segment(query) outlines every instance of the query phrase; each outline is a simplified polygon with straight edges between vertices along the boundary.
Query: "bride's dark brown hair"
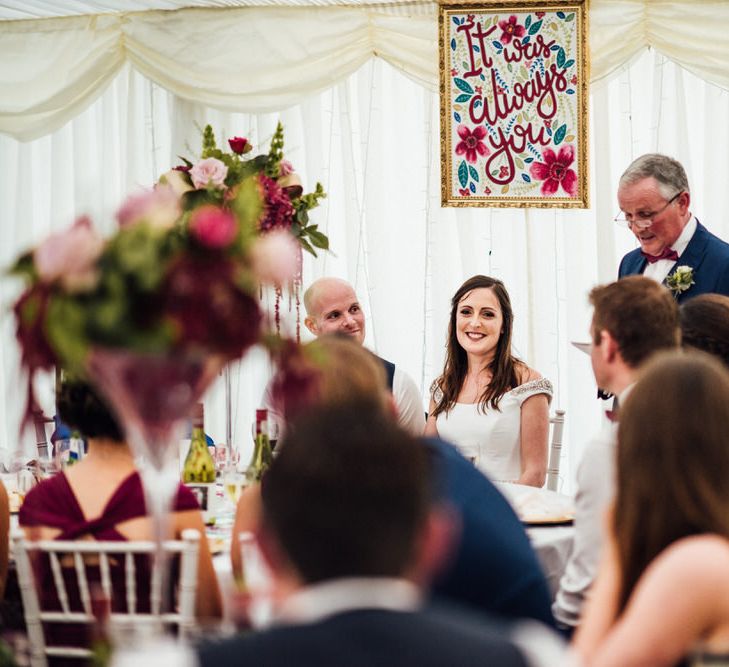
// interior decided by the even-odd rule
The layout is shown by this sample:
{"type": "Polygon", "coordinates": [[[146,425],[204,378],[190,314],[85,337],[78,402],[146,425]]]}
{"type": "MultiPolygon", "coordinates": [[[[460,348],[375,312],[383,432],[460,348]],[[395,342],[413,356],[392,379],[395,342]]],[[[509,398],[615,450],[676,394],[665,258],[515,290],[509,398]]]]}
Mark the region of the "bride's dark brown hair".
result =
{"type": "Polygon", "coordinates": [[[729,487],[726,476],[729,465],[727,438],[729,431],[729,374],[718,361],[702,352],[682,353],[661,353],[651,360],[620,409],[617,456],[617,492],[612,521],[622,576],[619,606],[623,609],[642,574],[653,560],[672,543],[687,536],[708,533],[729,538],[729,487]]]}
{"type": "Polygon", "coordinates": [[[459,303],[473,290],[483,288],[491,289],[499,302],[502,315],[502,332],[498,341],[493,361],[488,365],[493,377],[478,400],[480,410],[485,411],[488,406],[497,410],[501,397],[519,384],[517,370],[523,363],[511,355],[511,343],[513,320],[513,313],[508,293],[503,283],[497,279],[482,275],[475,275],[462,284],[452,298],[447,343],[446,360],[443,373],[434,383],[431,390],[438,388],[442,394],[431,415],[436,416],[451,409],[456,402],[464,382],[468,368],[467,354],[457,340],[456,320],[459,303]]]}

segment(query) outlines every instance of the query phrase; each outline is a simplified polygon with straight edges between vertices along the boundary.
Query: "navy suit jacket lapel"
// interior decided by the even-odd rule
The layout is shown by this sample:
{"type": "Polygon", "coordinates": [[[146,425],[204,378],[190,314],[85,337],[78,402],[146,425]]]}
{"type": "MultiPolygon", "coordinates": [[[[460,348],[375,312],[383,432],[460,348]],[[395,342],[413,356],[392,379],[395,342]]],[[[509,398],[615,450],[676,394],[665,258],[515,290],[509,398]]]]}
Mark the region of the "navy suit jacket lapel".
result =
{"type": "Polygon", "coordinates": [[[632,258],[628,258],[627,264],[625,267],[625,271],[624,275],[631,275],[642,274],[647,263],[646,258],[638,250],[632,258]]]}
{"type": "Polygon", "coordinates": [[[697,227],[694,234],[686,248],[675,264],[671,268],[667,277],[671,275],[677,266],[688,266],[692,268],[695,275],[704,257],[706,246],[709,240],[709,236],[707,230],[697,220],[697,227]]]}

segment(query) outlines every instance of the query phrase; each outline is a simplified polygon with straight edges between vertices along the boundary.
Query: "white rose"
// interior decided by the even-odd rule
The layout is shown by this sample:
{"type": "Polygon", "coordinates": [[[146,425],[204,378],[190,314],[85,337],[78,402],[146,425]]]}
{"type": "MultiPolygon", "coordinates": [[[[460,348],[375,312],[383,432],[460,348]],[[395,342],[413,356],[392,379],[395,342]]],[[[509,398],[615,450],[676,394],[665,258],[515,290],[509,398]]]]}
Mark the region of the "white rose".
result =
{"type": "Polygon", "coordinates": [[[171,187],[177,196],[181,197],[185,192],[194,190],[186,173],[179,170],[172,169],[161,176],[159,180],[159,184],[165,184],[171,187]]]}

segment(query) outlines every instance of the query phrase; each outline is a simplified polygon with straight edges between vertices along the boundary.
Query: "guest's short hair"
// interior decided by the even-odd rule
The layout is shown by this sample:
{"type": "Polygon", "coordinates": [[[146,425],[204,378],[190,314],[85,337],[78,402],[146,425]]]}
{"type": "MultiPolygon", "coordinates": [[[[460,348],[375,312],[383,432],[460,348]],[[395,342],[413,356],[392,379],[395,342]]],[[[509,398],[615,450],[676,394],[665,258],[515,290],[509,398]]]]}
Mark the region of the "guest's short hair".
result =
{"type": "Polygon", "coordinates": [[[646,178],[654,178],[657,182],[662,196],[668,200],[681,191],[690,192],[688,180],[684,169],[680,162],[668,156],[660,154],[645,154],[634,160],[627,168],[620,178],[619,186],[630,185],[646,178]]]}
{"type": "Polygon", "coordinates": [[[56,398],[58,415],[63,422],[70,427],[79,431],[84,437],[93,438],[104,438],[119,442],[124,440],[123,432],[114,416],[105,402],[91,385],[81,381],[66,379],[61,381],[56,398]]]}
{"type": "Polygon", "coordinates": [[[727,439],[729,428],[729,373],[718,360],[705,353],[695,351],[685,354],[675,352],[656,355],[642,370],[638,381],[620,408],[617,457],[617,492],[613,522],[622,574],[621,607],[625,605],[638,580],[650,563],[671,543],[691,535],[710,533],[729,539],[729,486],[726,479],[729,462],[727,439]]]}
{"type": "Polygon", "coordinates": [[[636,368],[652,354],[659,350],[675,348],[679,344],[680,334],[678,319],[678,307],[670,291],[656,282],[644,276],[629,276],[615,282],[593,288],[588,296],[593,309],[593,341],[596,345],[600,343],[600,332],[606,329],[616,341],[621,355],[627,365],[636,368]]]}
{"type": "Polygon", "coordinates": [[[302,347],[297,357],[288,361],[275,375],[273,381],[274,400],[287,421],[295,420],[298,415],[316,405],[328,405],[332,406],[357,402],[368,402],[385,410],[389,408],[390,398],[384,366],[378,357],[348,336],[329,334],[320,337],[302,347]],[[303,383],[292,381],[292,373],[305,381],[303,383]]]}
{"type": "Polygon", "coordinates": [[[270,532],[300,576],[309,583],[340,577],[365,576],[401,576],[413,559],[417,538],[427,517],[429,505],[430,473],[426,448],[401,429],[381,411],[366,405],[353,404],[348,406],[314,408],[300,418],[287,430],[281,450],[262,481],[263,529],[270,532]]]}
{"type": "Polygon", "coordinates": [[[682,343],[684,347],[698,349],[713,355],[721,360],[729,368],[729,296],[717,294],[702,294],[683,303],[680,308],[680,323],[682,335],[682,343]]]}

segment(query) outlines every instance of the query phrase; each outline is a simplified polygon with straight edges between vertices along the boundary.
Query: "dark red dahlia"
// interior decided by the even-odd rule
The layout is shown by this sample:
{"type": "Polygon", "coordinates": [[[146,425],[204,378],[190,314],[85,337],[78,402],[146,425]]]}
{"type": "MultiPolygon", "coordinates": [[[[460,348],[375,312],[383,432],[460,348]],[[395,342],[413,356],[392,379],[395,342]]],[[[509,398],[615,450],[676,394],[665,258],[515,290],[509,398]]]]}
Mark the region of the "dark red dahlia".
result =
{"type": "Polygon", "coordinates": [[[249,347],[258,341],[262,316],[257,300],[237,286],[235,279],[236,265],[222,254],[211,257],[186,256],[177,261],[171,268],[166,278],[162,296],[163,315],[173,321],[179,332],[178,347],[199,346],[211,352],[234,358],[241,356],[249,347]]]}
{"type": "Polygon", "coordinates": [[[16,336],[21,348],[22,364],[31,374],[37,369],[50,369],[57,363],[57,357],[46,338],[44,325],[50,294],[46,286],[39,284],[24,292],[15,304],[13,309],[17,325],[16,336]]]}
{"type": "Polygon", "coordinates": [[[288,196],[276,181],[268,177],[262,173],[258,175],[264,203],[264,213],[258,227],[262,231],[268,231],[277,228],[282,228],[289,229],[293,223],[295,210],[288,196]]]}

